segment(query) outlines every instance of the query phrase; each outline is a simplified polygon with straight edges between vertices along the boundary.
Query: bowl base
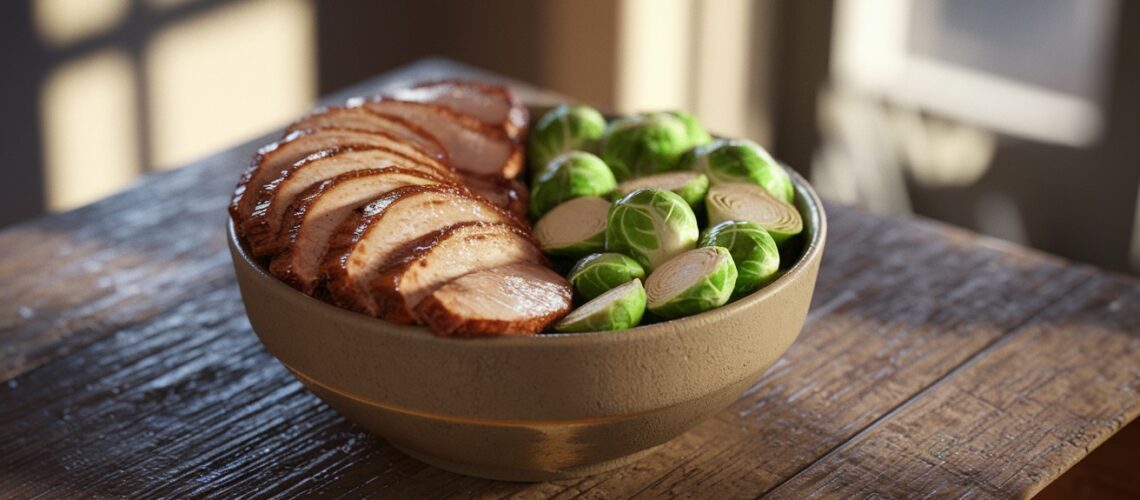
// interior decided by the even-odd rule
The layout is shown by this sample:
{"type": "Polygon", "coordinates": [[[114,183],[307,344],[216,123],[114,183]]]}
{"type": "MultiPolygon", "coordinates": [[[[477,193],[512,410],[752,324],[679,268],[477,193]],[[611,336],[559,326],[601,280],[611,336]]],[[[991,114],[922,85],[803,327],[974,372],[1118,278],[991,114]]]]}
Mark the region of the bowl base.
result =
{"type": "Polygon", "coordinates": [[[539,482],[573,478],[591,475],[607,471],[633,463],[656,450],[657,446],[628,455],[602,462],[556,470],[525,470],[501,468],[482,465],[455,462],[424,453],[390,442],[388,443],[402,452],[426,464],[455,473],[500,481],[525,482],[539,482]]]}

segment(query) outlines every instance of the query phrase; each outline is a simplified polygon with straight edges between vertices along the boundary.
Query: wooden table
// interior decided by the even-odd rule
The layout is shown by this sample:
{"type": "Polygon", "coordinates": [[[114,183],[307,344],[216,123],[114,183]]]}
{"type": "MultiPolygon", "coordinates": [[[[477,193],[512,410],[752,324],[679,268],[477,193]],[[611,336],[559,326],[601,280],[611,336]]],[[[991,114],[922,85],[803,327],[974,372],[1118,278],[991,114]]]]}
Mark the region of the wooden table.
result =
{"type": "MultiPolygon", "coordinates": [[[[241,168],[265,137],[170,172],[150,176],[128,191],[74,211],[41,219],[0,231],[0,497],[120,495],[181,497],[200,494],[447,496],[505,497],[750,496],[1010,496],[1036,493],[1140,413],[1140,282],[925,220],[881,217],[828,204],[831,231],[811,314],[798,341],[771,371],[727,410],[631,466],[593,477],[539,484],[503,483],[456,475],[417,462],[351,424],[307,392],[260,345],[246,320],[223,239],[224,207],[241,168]]],[[[447,61],[433,60],[415,64],[332,97],[333,101],[420,79],[449,76],[494,77],[447,61]]],[[[516,88],[533,102],[552,96],[520,84],[516,88]]]]}

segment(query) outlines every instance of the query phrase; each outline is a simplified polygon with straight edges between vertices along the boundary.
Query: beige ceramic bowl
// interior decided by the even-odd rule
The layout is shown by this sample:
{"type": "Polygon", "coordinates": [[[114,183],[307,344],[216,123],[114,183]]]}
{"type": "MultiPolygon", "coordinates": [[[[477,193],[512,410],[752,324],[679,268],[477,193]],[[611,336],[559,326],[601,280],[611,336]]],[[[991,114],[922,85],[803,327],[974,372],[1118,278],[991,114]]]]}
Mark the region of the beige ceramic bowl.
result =
{"type": "Polygon", "coordinates": [[[784,276],[760,291],[721,308],[695,316],[618,332],[468,339],[441,338],[420,327],[405,327],[344,310],[303,295],[267,274],[240,245],[230,224],[229,241],[237,278],[250,321],[261,341],[305,386],[339,412],[414,457],[438,467],[465,474],[505,480],[538,481],[591,474],[628,463],[727,407],[783,354],[799,334],[810,304],[825,240],[826,226],[821,202],[803,179],[795,175],[798,208],[805,217],[805,246],[802,258],[784,276]]]}

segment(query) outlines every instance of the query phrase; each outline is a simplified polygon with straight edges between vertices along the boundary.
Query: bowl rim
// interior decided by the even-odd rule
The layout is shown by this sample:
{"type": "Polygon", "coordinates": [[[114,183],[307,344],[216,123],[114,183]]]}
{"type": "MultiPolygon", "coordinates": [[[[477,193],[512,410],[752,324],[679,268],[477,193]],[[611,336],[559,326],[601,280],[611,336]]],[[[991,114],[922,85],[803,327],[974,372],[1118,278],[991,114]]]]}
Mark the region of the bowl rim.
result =
{"type": "Polygon", "coordinates": [[[822,201],[807,181],[795,171],[785,167],[799,195],[796,201],[802,199],[807,218],[815,229],[796,263],[781,276],[760,290],[718,308],[698,314],[618,331],[605,331],[574,333],[547,333],[532,335],[508,335],[469,337],[442,337],[434,334],[426,327],[400,325],[336,306],[309,296],[289,286],[272,275],[255,259],[249,254],[243,242],[238,238],[232,217],[227,214],[227,242],[241,260],[234,265],[243,265],[253,270],[260,281],[267,281],[266,286],[275,287],[303,301],[310,301],[318,314],[336,316],[338,321],[364,329],[379,329],[390,335],[402,336],[412,341],[425,342],[461,342],[473,346],[486,346],[523,348],[633,341],[648,341],[652,338],[700,328],[703,324],[721,317],[734,314],[776,295],[807,271],[813,261],[820,259],[826,239],[827,223],[822,201]]]}

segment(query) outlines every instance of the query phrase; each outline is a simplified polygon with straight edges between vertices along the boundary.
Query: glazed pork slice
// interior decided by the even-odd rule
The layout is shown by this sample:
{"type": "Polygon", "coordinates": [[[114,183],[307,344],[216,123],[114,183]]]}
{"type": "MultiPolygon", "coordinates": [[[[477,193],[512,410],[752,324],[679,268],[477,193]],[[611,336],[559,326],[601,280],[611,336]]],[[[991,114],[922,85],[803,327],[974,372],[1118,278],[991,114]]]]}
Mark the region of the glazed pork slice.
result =
{"type": "Polygon", "coordinates": [[[374,316],[378,315],[379,310],[369,285],[382,269],[389,264],[399,250],[423,236],[456,224],[475,222],[498,223],[520,226],[513,216],[481,199],[470,196],[459,188],[443,186],[407,187],[394,190],[352,213],[333,234],[320,272],[326,279],[326,287],[332,301],[339,306],[374,316]]]}
{"type": "Polygon", "coordinates": [[[379,115],[359,106],[350,106],[346,107],[332,107],[320,109],[301,118],[286,129],[287,134],[299,130],[329,128],[344,128],[370,132],[380,132],[389,134],[410,145],[441,162],[448,163],[448,152],[444,147],[433,135],[417,124],[394,115],[379,115]]]}
{"type": "Polygon", "coordinates": [[[244,233],[254,255],[260,257],[268,256],[279,250],[275,245],[285,213],[302,192],[323,181],[354,170],[373,168],[399,167],[418,172],[445,181],[434,168],[413,162],[387,148],[370,148],[366,149],[332,149],[313,154],[285,170],[277,179],[263,187],[259,194],[258,201],[250,217],[243,225],[244,233]]]}
{"type": "Polygon", "coordinates": [[[257,200],[257,194],[262,187],[279,177],[288,167],[310,155],[326,149],[341,147],[386,147],[416,162],[432,166],[441,172],[451,171],[448,166],[388,132],[370,132],[339,128],[298,130],[291,132],[282,139],[261,148],[237,186],[230,208],[231,213],[239,225],[251,215],[257,200]]]}
{"type": "Polygon", "coordinates": [[[544,265],[547,261],[530,235],[513,224],[491,224],[474,222],[452,225],[408,243],[386,268],[380,271],[371,283],[371,289],[378,307],[379,317],[395,323],[409,324],[418,321],[414,311],[419,302],[444,285],[464,275],[513,263],[526,262],[544,265]]]}
{"type": "Polygon", "coordinates": [[[420,302],[415,309],[416,315],[438,336],[469,336],[513,334],[533,334],[543,331],[547,326],[567,313],[571,309],[572,288],[565,278],[548,268],[534,263],[520,262],[464,275],[442,286],[420,302]]]}
{"type": "Polygon", "coordinates": [[[498,176],[484,176],[460,173],[460,178],[473,194],[480,196],[513,214],[521,221],[527,221],[527,209],[529,201],[529,192],[526,186],[513,179],[508,179],[498,176]]]}
{"type": "Polygon", "coordinates": [[[460,171],[482,175],[497,175],[507,178],[515,178],[523,166],[522,147],[510,139],[502,129],[488,126],[471,117],[439,105],[395,100],[387,97],[365,102],[361,106],[382,115],[397,117],[418,125],[435,137],[448,153],[452,166],[460,171]]]}
{"type": "Polygon", "coordinates": [[[506,86],[500,85],[458,80],[429,82],[391,92],[387,95],[397,100],[438,104],[453,110],[470,116],[490,126],[501,128],[514,142],[522,142],[529,120],[527,109],[506,86]]]}
{"type": "Polygon", "coordinates": [[[368,169],[349,172],[324,181],[306,190],[288,210],[277,245],[280,251],[271,262],[270,272],[286,283],[308,294],[312,294],[319,283],[319,273],[321,262],[328,249],[329,239],[337,228],[358,209],[367,203],[396,189],[408,186],[441,185],[442,181],[430,176],[398,167],[390,167],[383,169],[368,169]]]}

